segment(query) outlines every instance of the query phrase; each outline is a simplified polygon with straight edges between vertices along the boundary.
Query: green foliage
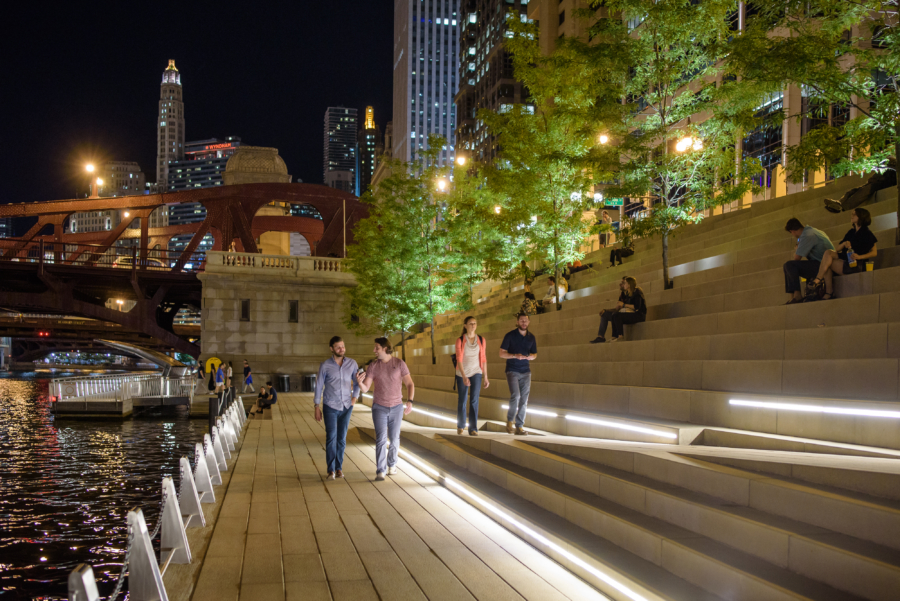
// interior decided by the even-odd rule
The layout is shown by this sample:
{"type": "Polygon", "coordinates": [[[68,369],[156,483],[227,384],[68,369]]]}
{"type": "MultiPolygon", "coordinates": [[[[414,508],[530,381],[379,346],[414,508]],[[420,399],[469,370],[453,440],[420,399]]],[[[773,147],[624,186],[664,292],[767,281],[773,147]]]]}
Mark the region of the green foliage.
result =
{"type": "Polygon", "coordinates": [[[476,234],[470,229],[474,221],[464,216],[459,218],[446,208],[446,194],[438,190],[437,181],[447,178],[449,169],[436,167],[444,139],[430,135],[427,150],[420,152],[418,163],[393,162],[390,166],[392,174],[360,199],[369,206],[369,217],[359,222],[354,230],[355,243],[348,250],[347,268],[356,276],[357,286],[349,291],[350,303],[360,322],[348,319],[348,326],[364,329],[376,328],[379,332],[406,331],[415,323],[432,322],[435,316],[451,310],[466,309],[470,303],[469,285],[474,280],[472,250],[467,242],[476,234]]]}
{"type": "Polygon", "coordinates": [[[896,1],[852,0],[814,0],[786,3],[782,0],[759,0],[753,4],[760,11],[745,33],[731,41],[727,67],[749,85],[778,91],[791,84],[800,85],[807,100],[803,109],[793,110],[789,118],[800,119],[809,115],[823,117],[826,123],[804,136],[797,145],[787,149],[786,170],[791,181],[801,181],[804,171],[828,168],[836,175],[885,168],[887,157],[900,151],[900,38],[896,1]],[[858,115],[845,122],[827,124],[827,109],[832,106],[853,110],[858,115]]]}

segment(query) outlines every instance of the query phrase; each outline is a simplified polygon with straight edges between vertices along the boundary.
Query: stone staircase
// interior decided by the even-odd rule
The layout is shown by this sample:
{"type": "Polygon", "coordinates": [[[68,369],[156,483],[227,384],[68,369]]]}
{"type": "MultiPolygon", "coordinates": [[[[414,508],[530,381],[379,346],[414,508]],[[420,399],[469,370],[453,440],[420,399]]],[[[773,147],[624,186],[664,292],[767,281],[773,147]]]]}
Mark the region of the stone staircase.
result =
{"type": "MultiPolygon", "coordinates": [[[[490,387],[481,391],[479,438],[455,435],[456,396],[450,355],[461,328],[462,314],[442,316],[435,331],[436,363],[432,365],[430,331],[407,341],[407,361],[416,383],[416,410],[407,418],[417,426],[404,431],[405,444],[476,491],[498,500],[528,523],[645,594],[646,599],[900,599],[900,249],[895,248],[897,189],[882,191],[870,206],[879,252],[874,271],[835,278],[836,300],[787,306],[781,267],[792,249],[783,224],[794,216],[839,240],[849,227],[849,216],[826,213],[821,198],[836,197],[859,181],[845,178],[827,187],[755,204],[751,208],[713,217],[680,233],[670,243],[670,269],[675,288],[664,290],[658,241],[641,241],[622,267],[605,267],[608,249],[593,254],[594,268],[575,274],[562,307],[532,318],[530,330],[537,336],[538,359],[532,363],[532,385],[526,426],[534,436],[515,438],[502,433],[509,393],[497,351],[522,300],[521,282],[496,286],[468,313],[478,317],[478,333],[486,338],[490,387]],[[622,276],[635,276],[650,305],[647,322],[627,327],[625,342],[588,345],[596,335],[600,309],[614,305],[622,276]]],[[[613,599],[635,599],[616,589],[601,589],[613,599]]],[[[547,286],[543,277],[532,285],[539,298],[547,286]]]]}

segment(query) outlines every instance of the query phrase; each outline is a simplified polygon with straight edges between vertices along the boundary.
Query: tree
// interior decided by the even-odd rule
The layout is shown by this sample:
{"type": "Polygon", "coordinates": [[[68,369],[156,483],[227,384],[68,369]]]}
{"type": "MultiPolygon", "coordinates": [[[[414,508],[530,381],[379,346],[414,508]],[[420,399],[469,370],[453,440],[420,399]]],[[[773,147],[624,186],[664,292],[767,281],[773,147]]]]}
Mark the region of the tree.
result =
{"type": "Polygon", "coordinates": [[[604,93],[606,79],[598,77],[596,72],[604,68],[600,63],[589,65],[564,44],[550,56],[543,56],[538,46],[537,28],[533,23],[521,21],[518,14],[510,13],[507,21],[511,35],[504,43],[511,54],[516,78],[524,84],[530,95],[527,104],[516,104],[497,112],[482,110],[479,115],[500,144],[500,158],[488,173],[488,184],[500,197],[500,211],[491,218],[503,249],[498,252],[505,268],[527,258],[547,262],[558,282],[561,269],[565,264],[583,258],[580,249],[591,228],[591,222],[582,217],[591,206],[590,200],[595,179],[603,170],[594,149],[597,144],[597,127],[585,118],[585,113],[604,93]]]}
{"type": "MultiPolygon", "coordinates": [[[[786,117],[796,119],[812,117],[818,123],[794,146],[786,149],[786,172],[791,181],[800,181],[805,171],[827,168],[835,175],[888,169],[887,157],[900,153],[900,26],[897,0],[806,0],[802,1],[757,0],[752,4],[755,14],[744,34],[734,38],[729,47],[728,67],[744,80],[772,92],[780,92],[790,84],[801,86],[807,101],[802,109],[786,117]],[[841,113],[841,119],[827,118],[831,109],[841,113]]],[[[900,245],[900,231],[898,227],[896,241],[900,245]]]]}
{"type": "Polygon", "coordinates": [[[355,242],[348,250],[348,269],[356,276],[357,286],[349,292],[352,306],[361,322],[375,325],[386,332],[399,329],[403,335],[414,323],[431,323],[432,361],[435,362],[434,335],[434,317],[448,311],[466,308],[471,302],[469,287],[472,280],[472,262],[460,249],[459,241],[471,235],[469,231],[460,231],[469,221],[449,219],[442,189],[447,189],[449,169],[438,167],[438,160],[445,141],[437,136],[429,136],[428,149],[420,152],[418,161],[409,163],[394,161],[390,164],[391,175],[360,199],[369,205],[369,216],[357,224],[354,234],[355,242]]]}

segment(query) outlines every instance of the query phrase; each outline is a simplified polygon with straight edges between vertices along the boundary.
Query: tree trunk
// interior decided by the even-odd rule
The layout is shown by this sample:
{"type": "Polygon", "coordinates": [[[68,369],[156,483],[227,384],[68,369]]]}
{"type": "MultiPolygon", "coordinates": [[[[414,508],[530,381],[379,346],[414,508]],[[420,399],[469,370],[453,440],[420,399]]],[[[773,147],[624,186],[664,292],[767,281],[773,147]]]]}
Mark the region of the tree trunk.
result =
{"type": "Polygon", "coordinates": [[[668,245],[668,230],[662,235],[662,253],[663,269],[664,287],[666,290],[674,288],[673,283],[669,278],[669,268],[668,245]]]}
{"type": "Polygon", "coordinates": [[[406,338],[405,334],[406,332],[405,328],[401,328],[401,348],[402,360],[406,363],[406,338]]]}
{"type": "Polygon", "coordinates": [[[435,332],[435,317],[436,316],[432,315],[431,322],[431,328],[430,337],[431,343],[432,365],[436,364],[435,339],[434,340],[435,332]]]}
{"type": "Polygon", "coordinates": [[[895,121],[895,173],[897,176],[898,206],[896,215],[897,219],[897,226],[895,230],[895,245],[900,247],[900,121],[895,121]]]}

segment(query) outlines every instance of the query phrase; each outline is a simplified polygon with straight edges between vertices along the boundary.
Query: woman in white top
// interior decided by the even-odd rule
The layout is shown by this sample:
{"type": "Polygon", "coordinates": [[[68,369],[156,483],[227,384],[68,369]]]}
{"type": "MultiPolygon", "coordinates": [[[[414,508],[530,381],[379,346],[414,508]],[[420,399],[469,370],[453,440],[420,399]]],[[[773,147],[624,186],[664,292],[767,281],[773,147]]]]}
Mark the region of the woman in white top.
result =
{"type": "Polygon", "coordinates": [[[468,427],[469,435],[477,436],[477,430],[478,404],[482,382],[485,388],[489,387],[486,357],[486,343],[481,336],[476,335],[477,322],[474,316],[467,316],[464,321],[464,327],[461,335],[456,342],[456,381],[458,392],[458,426],[457,433],[461,435],[466,425],[466,400],[469,396],[468,427]]]}
{"type": "Polygon", "coordinates": [[[226,376],[226,385],[229,390],[232,386],[233,368],[233,363],[229,360],[226,376]]]}

